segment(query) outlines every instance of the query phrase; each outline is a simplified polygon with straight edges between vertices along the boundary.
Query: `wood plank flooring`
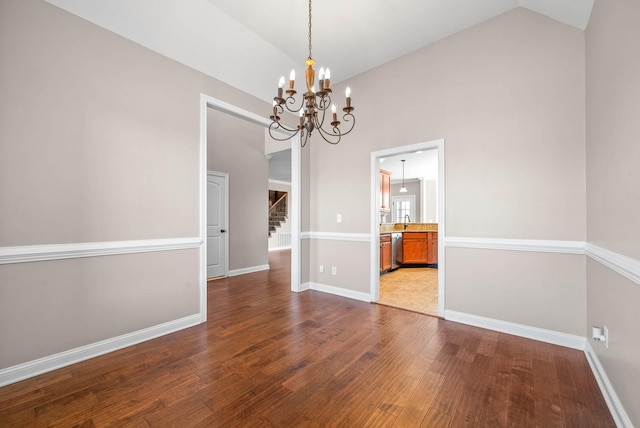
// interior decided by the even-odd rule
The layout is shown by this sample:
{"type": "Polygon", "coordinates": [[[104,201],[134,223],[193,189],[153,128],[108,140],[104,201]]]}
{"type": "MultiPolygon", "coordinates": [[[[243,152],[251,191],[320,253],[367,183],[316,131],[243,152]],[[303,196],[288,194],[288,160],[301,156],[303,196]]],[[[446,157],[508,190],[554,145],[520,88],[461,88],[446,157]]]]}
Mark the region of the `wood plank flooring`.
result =
{"type": "Polygon", "coordinates": [[[582,352],[450,322],[409,311],[351,300],[314,291],[296,294],[289,291],[288,251],[271,252],[272,270],[209,282],[207,323],[1,388],[0,389],[0,427],[76,426],[189,427],[609,427],[615,426],[582,352]]]}

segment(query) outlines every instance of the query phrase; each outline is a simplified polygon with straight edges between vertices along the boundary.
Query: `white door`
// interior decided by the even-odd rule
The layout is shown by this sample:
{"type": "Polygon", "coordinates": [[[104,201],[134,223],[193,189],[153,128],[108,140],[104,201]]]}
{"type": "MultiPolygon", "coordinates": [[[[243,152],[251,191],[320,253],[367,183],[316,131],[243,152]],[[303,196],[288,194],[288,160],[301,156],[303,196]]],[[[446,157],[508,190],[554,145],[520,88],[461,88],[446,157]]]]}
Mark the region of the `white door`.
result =
{"type": "Polygon", "coordinates": [[[207,277],[211,278],[215,277],[226,276],[228,251],[227,234],[227,227],[228,175],[224,173],[218,173],[208,172],[207,178],[207,277]]]}

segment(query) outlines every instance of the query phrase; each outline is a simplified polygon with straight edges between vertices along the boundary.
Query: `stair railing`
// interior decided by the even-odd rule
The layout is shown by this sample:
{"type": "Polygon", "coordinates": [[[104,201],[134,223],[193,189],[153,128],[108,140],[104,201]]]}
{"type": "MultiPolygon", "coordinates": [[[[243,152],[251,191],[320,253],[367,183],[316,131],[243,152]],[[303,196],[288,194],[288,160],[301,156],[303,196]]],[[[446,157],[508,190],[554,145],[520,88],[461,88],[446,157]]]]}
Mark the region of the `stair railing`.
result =
{"type": "Polygon", "coordinates": [[[285,193],[274,203],[270,206],[269,211],[270,213],[275,210],[278,209],[282,209],[286,214],[287,203],[287,199],[288,193],[285,193]]]}

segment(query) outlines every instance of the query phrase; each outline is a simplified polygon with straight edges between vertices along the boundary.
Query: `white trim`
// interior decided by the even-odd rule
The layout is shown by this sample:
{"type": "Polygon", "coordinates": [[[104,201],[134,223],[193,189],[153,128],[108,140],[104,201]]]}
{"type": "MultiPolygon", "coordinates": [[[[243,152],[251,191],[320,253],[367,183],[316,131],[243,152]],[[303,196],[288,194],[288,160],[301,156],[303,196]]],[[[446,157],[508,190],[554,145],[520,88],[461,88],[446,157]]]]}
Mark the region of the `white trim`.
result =
{"type": "Polygon", "coordinates": [[[616,272],[640,285],[640,261],[606,249],[590,243],[586,243],[584,247],[585,253],[594,260],[608,267],[616,272]]]}
{"type": "Polygon", "coordinates": [[[38,359],[0,370],[0,387],[47,372],[108,353],[187,328],[200,324],[200,314],[196,314],[119,336],[38,359]]]}
{"type": "Polygon", "coordinates": [[[640,261],[636,259],[620,254],[597,245],[581,241],[543,240],[508,239],[466,237],[444,237],[444,246],[451,248],[465,248],[499,250],[555,253],[585,255],[640,285],[640,261]]]}
{"type": "Polygon", "coordinates": [[[476,238],[474,237],[450,237],[448,236],[444,238],[446,247],[501,250],[520,251],[557,253],[572,254],[584,254],[584,242],[580,241],[539,240],[521,239],[476,238]]]}
{"type": "Polygon", "coordinates": [[[365,302],[371,302],[370,295],[366,293],[351,290],[328,285],[312,282],[303,284],[306,289],[318,291],[335,295],[365,302]]]}
{"type": "MultiPolygon", "coordinates": [[[[295,135],[291,140],[292,160],[291,204],[290,209],[292,233],[291,258],[291,291],[300,291],[301,271],[300,218],[301,209],[300,198],[300,175],[301,154],[299,136],[295,135]]],[[[267,118],[212,97],[201,93],[201,131],[201,140],[204,145],[204,158],[205,172],[202,176],[200,184],[206,186],[206,155],[207,135],[206,128],[207,108],[209,107],[268,129],[272,122],[267,118]]],[[[205,280],[201,297],[201,303],[206,301],[206,253],[201,262],[201,270],[204,264],[204,271],[203,276],[205,280]]],[[[201,234],[206,237],[206,216],[201,221],[201,234]]],[[[286,135],[292,135],[280,127],[273,130],[286,135]]],[[[201,193],[201,203],[206,204],[206,194],[201,193]]],[[[206,318],[206,305],[204,312],[206,318]]],[[[228,276],[232,276],[231,271],[228,276]]]]}
{"type": "Polygon", "coordinates": [[[364,242],[371,242],[371,235],[363,233],[349,233],[327,232],[316,232],[310,231],[308,232],[302,232],[301,237],[303,239],[333,240],[341,241],[364,242]]]}
{"type": "Polygon", "coordinates": [[[264,264],[266,265],[262,265],[244,268],[239,269],[231,270],[228,275],[229,277],[242,275],[250,273],[258,272],[266,270],[269,270],[270,268],[269,264],[264,264]]]}
{"type": "Polygon", "coordinates": [[[311,289],[310,286],[311,283],[309,282],[307,282],[300,285],[300,290],[298,291],[302,292],[307,291],[311,289]]]}
{"type": "Polygon", "coordinates": [[[585,350],[585,355],[600,389],[607,404],[610,412],[615,422],[618,427],[632,428],[633,425],[606,374],[606,373],[589,341],[586,341],[585,350]]]}
{"type": "Polygon", "coordinates": [[[292,183],[287,181],[278,180],[274,179],[270,179],[267,181],[271,184],[284,185],[288,186],[292,186],[292,183]]]}
{"type": "Polygon", "coordinates": [[[297,135],[291,139],[291,172],[292,176],[291,181],[290,205],[289,205],[291,225],[291,260],[290,264],[291,268],[291,281],[290,288],[292,292],[298,292],[302,291],[301,282],[302,280],[301,265],[302,267],[301,244],[301,155],[300,136],[297,135]]]}
{"type": "Polygon", "coordinates": [[[268,249],[268,252],[278,251],[283,250],[290,250],[293,248],[290,246],[283,246],[281,247],[273,247],[268,249]]]}
{"type": "Polygon", "coordinates": [[[553,344],[580,350],[584,350],[586,339],[581,336],[544,329],[490,318],[449,310],[445,310],[445,317],[446,320],[460,323],[527,338],[553,344]]]}
{"type": "Polygon", "coordinates": [[[437,197],[438,229],[438,315],[444,318],[446,297],[445,288],[445,274],[446,256],[444,243],[446,230],[445,221],[445,139],[436,140],[371,152],[370,177],[371,204],[370,209],[370,270],[369,275],[371,300],[376,303],[379,299],[379,235],[380,231],[379,216],[379,208],[381,204],[379,191],[380,187],[380,159],[385,157],[418,151],[436,149],[438,153],[438,193],[437,197]]]}
{"type": "Polygon", "coordinates": [[[200,124],[199,177],[199,233],[202,244],[200,249],[199,272],[199,295],[200,321],[203,323],[207,321],[207,247],[206,243],[207,235],[207,188],[208,184],[207,175],[207,153],[208,147],[207,130],[208,104],[210,97],[201,93],[200,100],[200,124]]]}
{"type": "Polygon", "coordinates": [[[32,262],[91,257],[149,252],[200,248],[203,242],[199,237],[191,238],[157,239],[139,240],[58,244],[46,245],[0,247],[0,264],[32,262]]]}
{"type": "MultiPolygon", "coordinates": [[[[255,124],[265,128],[269,128],[271,121],[267,118],[218,99],[202,94],[203,99],[206,101],[207,106],[214,109],[238,118],[255,124]]],[[[278,130],[280,132],[284,131],[278,130]]]]}
{"type": "Polygon", "coordinates": [[[584,337],[518,324],[503,321],[455,311],[447,310],[444,315],[446,320],[505,333],[584,351],[587,360],[617,427],[634,428],[632,423],[616,393],[607,375],[589,341],[584,337]]]}

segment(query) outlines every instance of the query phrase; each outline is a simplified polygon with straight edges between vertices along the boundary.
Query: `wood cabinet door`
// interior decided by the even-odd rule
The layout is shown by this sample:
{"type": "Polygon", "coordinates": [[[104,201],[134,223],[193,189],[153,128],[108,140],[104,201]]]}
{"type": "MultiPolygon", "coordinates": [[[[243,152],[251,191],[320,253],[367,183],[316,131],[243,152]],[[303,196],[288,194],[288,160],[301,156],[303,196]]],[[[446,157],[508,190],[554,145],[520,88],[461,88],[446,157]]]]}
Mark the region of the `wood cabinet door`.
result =
{"type": "Polygon", "coordinates": [[[385,271],[391,269],[391,243],[389,242],[383,242],[385,243],[381,243],[381,270],[385,271]]]}
{"type": "Polygon", "coordinates": [[[407,239],[403,238],[403,263],[408,264],[418,264],[427,263],[427,239],[407,239]]]}
{"type": "Polygon", "coordinates": [[[428,250],[427,261],[428,264],[438,264],[438,237],[437,232],[428,232],[427,245],[428,250]]]}
{"type": "Polygon", "coordinates": [[[391,269],[391,251],[392,253],[391,244],[391,237],[388,233],[380,236],[380,272],[385,271],[391,269]]]}
{"type": "Polygon", "coordinates": [[[386,209],[390,209],[390,193],[391,191],[390,186],[391,174],[384,170],[380,170],[380,175],[381,197],[381,208],[386,209]]]}

